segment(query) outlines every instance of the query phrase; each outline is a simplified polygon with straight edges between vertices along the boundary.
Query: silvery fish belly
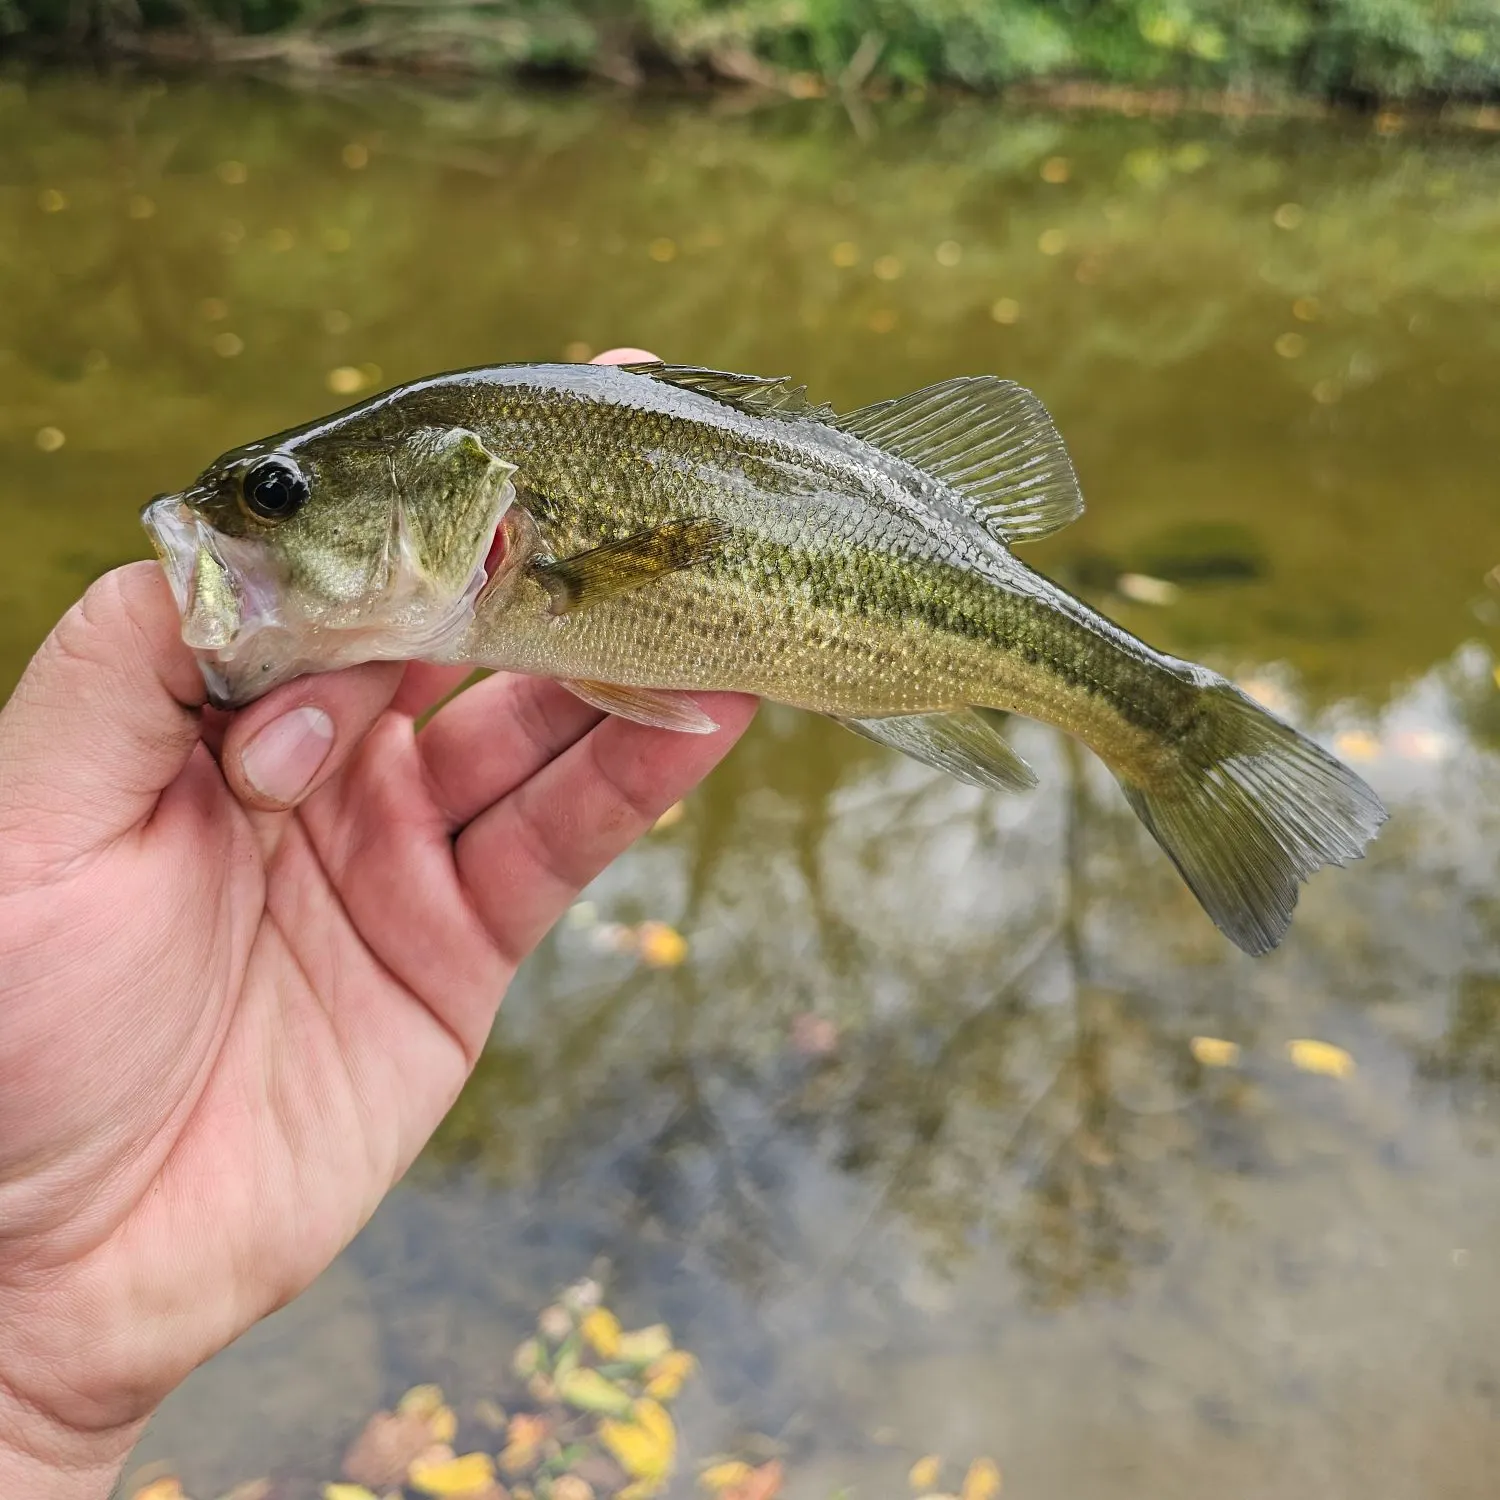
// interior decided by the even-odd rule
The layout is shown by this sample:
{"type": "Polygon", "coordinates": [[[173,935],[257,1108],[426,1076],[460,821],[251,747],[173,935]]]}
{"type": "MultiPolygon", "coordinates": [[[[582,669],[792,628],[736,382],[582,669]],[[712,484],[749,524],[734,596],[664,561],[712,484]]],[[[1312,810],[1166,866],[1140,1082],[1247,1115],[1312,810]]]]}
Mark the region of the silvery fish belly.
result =
{"type": "Polygon", "coordinates": [[[601,710],[688,733],[716,727],[686,693],[713,689],[749,692],[836,717],[855,731],[980,787],[1020,790],[1035,780],[1003,735],[1004,716],[1017,712],[1069,731],[1097,753],[1213,920],[1247,953],[1268,952],[1286,933],[1301,881],[1321,866],[1357,858],[1386,816],[1378,798],[1346,767],[1208,669],[1158,653],[1025,565],[1011,549],[1067,525],[1083,508],[1073,469],[1052,421],[1033,394],[995,376],[963,377],[843,415],[813,403],[789,381],[653,363],[623,366],[516,365],[457,372],[399,387],[328,418],[225,454],[182,494],[157,498],[144,513],[215,702],[240,705],[298,674],[383,658],[457,661],[553,677],[601,710]]]}

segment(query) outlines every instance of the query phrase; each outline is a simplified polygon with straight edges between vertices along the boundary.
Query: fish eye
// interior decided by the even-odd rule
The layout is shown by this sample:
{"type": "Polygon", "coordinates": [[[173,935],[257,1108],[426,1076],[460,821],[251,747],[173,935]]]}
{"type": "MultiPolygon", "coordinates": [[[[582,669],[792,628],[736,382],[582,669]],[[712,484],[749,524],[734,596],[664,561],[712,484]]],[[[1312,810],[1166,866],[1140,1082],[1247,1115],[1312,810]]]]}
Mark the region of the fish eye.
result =
{"type": "Polygon", "coordinates": [[[246,471],[241,480],[241,493],[244,505],[255,516],[267,521],[281,521],[295,513],[309,498],[310,489],[307,479],[295,462],[287,457],[275,454],[259,460],[246,471]]]}

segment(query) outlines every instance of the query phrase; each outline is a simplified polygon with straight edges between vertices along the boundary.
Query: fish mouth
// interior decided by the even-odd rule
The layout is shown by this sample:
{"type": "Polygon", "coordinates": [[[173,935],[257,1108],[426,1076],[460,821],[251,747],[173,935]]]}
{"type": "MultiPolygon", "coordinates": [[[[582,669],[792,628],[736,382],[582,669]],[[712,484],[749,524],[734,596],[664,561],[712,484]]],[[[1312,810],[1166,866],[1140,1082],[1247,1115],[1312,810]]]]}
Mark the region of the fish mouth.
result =
{"type": "Polygon", "coordinates": [[[245,642],[275,621],[275,589],[252,558],[233,555],[235,541],[216,532],[178,495],[163,494],[144,506],[140,518],[160,561],[182,621],[181,638],[194,654],[203,677],[209,702],[220,709],[242,706],[275,684],[263,666],[258,676],[263,680],[247,682],[244,667],[234,665],[245,642]]]}

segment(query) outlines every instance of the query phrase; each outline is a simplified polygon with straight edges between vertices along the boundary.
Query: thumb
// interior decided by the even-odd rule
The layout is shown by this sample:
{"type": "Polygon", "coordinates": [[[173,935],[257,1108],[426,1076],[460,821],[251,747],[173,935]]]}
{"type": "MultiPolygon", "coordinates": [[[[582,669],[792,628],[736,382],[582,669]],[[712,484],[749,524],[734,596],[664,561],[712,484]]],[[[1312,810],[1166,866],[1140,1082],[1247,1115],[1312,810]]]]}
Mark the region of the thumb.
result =
{"type": "Polygon", "coordinates": [[[158,564],[142,562],[117,569],[97,580],[61,620],[37,652],[0,716],[0,843],[39,850],[47,864],[60,865],[116,839],[148,817],[160,793],[177,776],[199,742],[198,711],[206,694],[194,660],[180,639],[178,613],[158,564]]]}

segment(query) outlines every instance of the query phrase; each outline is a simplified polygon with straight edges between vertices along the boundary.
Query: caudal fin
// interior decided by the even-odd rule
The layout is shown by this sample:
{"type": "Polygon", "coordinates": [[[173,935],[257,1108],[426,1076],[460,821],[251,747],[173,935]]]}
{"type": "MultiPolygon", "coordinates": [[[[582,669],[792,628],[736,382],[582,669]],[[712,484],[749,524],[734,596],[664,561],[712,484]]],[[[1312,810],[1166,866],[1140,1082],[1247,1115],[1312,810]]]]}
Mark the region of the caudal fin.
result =
{"type": "Polygon", "coordinates": [[[1258,957],[1278,946],[1290,923],[1301,881],[1324,865],[1345,863],[1360,856],[1388,815],[1376,794],[1345,765],[1221,679],[1202,689],[1202,714],[1181,742],[1175,771],[1144,786],[1116,773],[1131,805],[1176,866],[1214,923],[1245,952],[1258,957]]]}

